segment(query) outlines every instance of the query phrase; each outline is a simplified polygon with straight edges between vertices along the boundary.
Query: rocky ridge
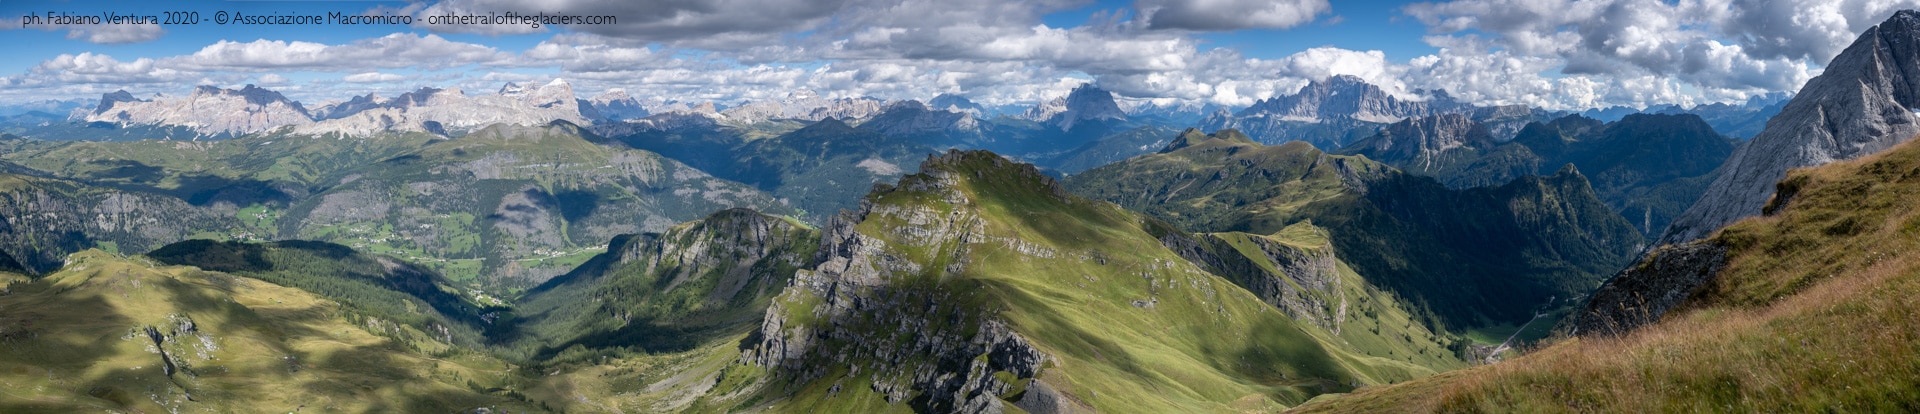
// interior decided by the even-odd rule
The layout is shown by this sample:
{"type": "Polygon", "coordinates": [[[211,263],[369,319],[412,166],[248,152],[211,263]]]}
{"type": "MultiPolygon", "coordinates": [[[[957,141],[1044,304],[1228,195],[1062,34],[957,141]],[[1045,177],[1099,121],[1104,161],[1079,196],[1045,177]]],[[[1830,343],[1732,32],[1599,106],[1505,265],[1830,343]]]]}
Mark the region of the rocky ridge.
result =
{"type": "MultiPolygon", "coordinates": [[[[990,373],[1004,371],[1022,379],[1035,377],[1049,358],[997,318],[962,306],[956,291],[931,289],[913,281],[925,273],[958,274],[966,268],[964,260],[936,270],[887,248],[887,243],[855,229],[867,220],[897,220],[908,225],[896,228],[898,239],[912,242],[916,248],[963,253],[972,243],[984,241],[984,220],[960,208],[947,213],[932,208],[907,208],[863,202],[859,211],[848,211],[834,218],[824,229],[817,267],[796,273],[790,288],[768,309],[756,344],[741,357],[745,362],[788,370],[804,382],[826,376],[828,365],[809,361],[870,361],[848,367],[853,373],[870,372],[876,377],[869,386],[892,403],[904,402],[918,390],[930,398],[929,406],[936,411],[967,412],[997,412],[1003,409],[999,397],[1014,386],[990,373]],[[887,335],[877,329],[904,334],[907,339],[883,340],[887,335]],[[810,309],[793,307],[804,303],[818,303],[810,309]]],[[[929,159],[921,174],[902,178],[899,189],[928,194],[951,204],[964,205],[973,202],[955,188],[958,178],[937,166],[968,156],[957,151],[929,159]]],[[[882,193],[894,190],[883,187],[875,191],[882,193]]]]}
{"type": "Polygon", "coordinates": [[[1469,158],[1496,145],[1488,129],[1464,114],[1453,113],[1406,119],[1392,124],[1375,136],[1351,144],[1338,152],[1344,154],[1357,154],[1398,166],[1405,171],[1418,174],[1433,175],[1458,159],[1469,158]]]}
{"type": "Polygon", "coordinates": [[[878,99],[865,97],[851,98],[827,99],[810,90],[800,90],[789,93],[785,98],[778,100],[761,100],[751,102],[719,112],[723,119],[732,122],[751,124],[776,119],[792,119],[810,121],[817,121],[829,118],[846,119],[861,119],[869,117],[882,111],[885,107],[884,102],[878,99]]]}
{"type": "Polygon", "coordinates": [[[571,85],[559,78],[537,87],[508,83],[497,94],[470,96],[458,89],[424,88],[389,99],[368,95],[323,109],[327,119],[315,123],[296,127],[295,133],[314,135],[332,133],[363,135],[385,131],[417,131],[443,134],[465,132],[493,124],[542,125],[558,120],[584,125],[590,124],[573,92],[571,85]]]}
{"type": "Polygon", "coordinates": [[[250,85],[238,89],[226,89],[209,86],[199,86],[188,96],[177,98],[157,98],[153,100],[140,100],[123,91],[102,95],[101,103],[90,113],[74,113],[82,116],[78,120],[86,122],[106,122],[121,125],[153,125],[157,124],[186,126],[201,134],[241,134],[265,131],[285,126],[310,124],[314,120],[305,107],[276,92],[250,85]]]}
{"type": "Polygon", "coordinates": [[[908,136],[924,134],[937,134],[953,132],[978,132],[981,127],[980,122],[972,112],[961,112],[943,108],[935,108],[913,100],[891,103],[885,109],[859,125],[859,127],[891,136],[908,136]]]}
{"type": "Polygon", "coordinates": [[[1063,131],[1072,130],[1075,125],[1093,121],[1124,121],[1128,119],[1128,115],[1115,101],[1112,93],[1088,83],[1075,88],[1066,96],[1044,102],[1028,110],[1022,117],[1052,125],[1063,131]]]}
{"type": "Polygon", "coordinates": [[[1766,129],[1736,151],[1719,169],[1719,173],[1698,201],[1675,219],[1655,244],[1675,244],[1703,238],[1738,219],[1760,213],[1760,209],[1773,194],[1773,186],[1792,168],[1821,165],[1883,151],[1920,133],[1920,80],[1920,11],[1904,10],[1865,32],[1828,64],[1822,74],[1810,80],[1767,125],[1766,129]]]}
{"type": "Polygon", "coordinates": [[[1433,96],[1423,100],[1411,99],[1396,96],[1357,77],[1342,75],[1311,82],[1295,94],[1265,99],[1235,113],[1230,113],[1223,109],[1208,116],[1201,122],[1202,130],[1239,129],[1261,143],[1274,144],[1293,139],[1305,140],[1320,148],[1331,149],[1343,147],[1349,141],[1371,135],[1373,126],[1397,122],[1410,118],[1452,112],[1463,112],[1473,110],[1471,105],[1455,101],[1443,91],[1430,92],[1433,96]]]}

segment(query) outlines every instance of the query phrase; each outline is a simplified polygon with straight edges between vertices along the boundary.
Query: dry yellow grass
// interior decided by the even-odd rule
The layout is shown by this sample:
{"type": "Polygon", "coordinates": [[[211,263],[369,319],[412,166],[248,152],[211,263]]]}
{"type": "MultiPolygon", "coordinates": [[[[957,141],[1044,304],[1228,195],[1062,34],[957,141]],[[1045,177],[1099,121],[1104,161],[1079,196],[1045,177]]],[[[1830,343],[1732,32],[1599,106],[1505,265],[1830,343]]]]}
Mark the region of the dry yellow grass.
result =
{"type": "Polygon", "coordinates": [[[1731,247],[1729,267],[1685,304],[1659,323],[1617,338],[1574,338],[1509,362],[1447,373],[1397,386],[1364,389],[1347,396],[1319,400],[1301,409],[1310,412],[1795,412],[1920,412],[1920,294],[1920,256],[1913,254],[1920,235],[1920,189],[1920,145],[1909,143],[1875,156],[1791,173],[1782,186],[1784,203],[1774,215],[1742,221],[1714,236],[1731,247]]]}

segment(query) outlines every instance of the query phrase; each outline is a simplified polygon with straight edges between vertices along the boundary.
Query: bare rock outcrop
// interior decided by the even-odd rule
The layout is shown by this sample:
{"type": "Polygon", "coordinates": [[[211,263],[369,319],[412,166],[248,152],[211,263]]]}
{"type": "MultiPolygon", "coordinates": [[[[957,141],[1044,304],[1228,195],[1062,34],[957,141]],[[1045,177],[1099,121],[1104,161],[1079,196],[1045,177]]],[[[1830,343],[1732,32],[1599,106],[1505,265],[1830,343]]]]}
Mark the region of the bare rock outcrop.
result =
{"type": "Polygon", "coordinates": [[[1900,11],[1888,20],[1864,32],[1794,96],[1780,113],[1766,122],[1768,127],[1739,149],[1719,168],[1718,175],[1701,198],[1674,220],[1655,245],[1675,244],[1700,239],[1739,219],[1758,214],[1774,191],[1774,186],[1789,169],[1821,165],[1883,151],[1920,133],[1920,66],[1920,11],[1900,11]]]}

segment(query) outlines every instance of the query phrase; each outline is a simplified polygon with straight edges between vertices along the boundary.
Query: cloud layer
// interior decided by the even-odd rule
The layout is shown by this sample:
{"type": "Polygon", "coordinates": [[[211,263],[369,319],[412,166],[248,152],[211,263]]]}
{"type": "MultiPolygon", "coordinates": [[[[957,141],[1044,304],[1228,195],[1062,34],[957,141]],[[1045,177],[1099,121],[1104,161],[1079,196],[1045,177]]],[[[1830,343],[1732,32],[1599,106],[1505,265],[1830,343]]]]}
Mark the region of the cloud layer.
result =
{"type": "MultiPolygon", "coordinates": [[[[621,24],[563,27],[420,25],[426,33],[401,33],[335,44],[275,40],[219,41],[186,55],[118,59],[95,53],[62,54],[21,73],[0,78],[0,100],[107,92],[134,83],[174,91],[196,84],[231,85],[249,81],[279,86],[291,96],[315,101],[344,98],[343,94],[440,86],[490,91],[501,82],[565,77],[584,93],[621,88],[634,95],[665,100],[722,102],[781,97],[796,89],[811,89],[833,97],[871,96],[901,100],[954,92],[988,104],[1032,103],[1060,95],[1081,82],[1093,81],[1126,97],[1235,106],[1293,92],[1310,81],[1337,75],[1355,75],[1399,95],[1443,88],[1457,97],[1484,104],[1525,104],[1554,109],[1737,101],[1758,93],[1796,90],[1860,32],[1903,8],[1920,7],[1920,0],[1679,0],[1464,0],[1406,5],[1399,13],[1428,28],[1424,41],[1438,52],[1394,62],[1379,51],[1318,47],[1271,59],[1250,58],[1231,48],[1209,46],[1202,38],[1209,32],[1286,29],[1337,16],[1340,5],[1321,0],[1138,0],[1125,9],[1095,11],[1085,23],[1063,28],[1041,22],[1049,13],[1090,7],[1082,0],[987,0],[965,3],[931,0],[838,0],[610,1],[447,0],[368,10],[368,14],[405,14],[421,18],[449,13],[612,14],[621,24]],[[531,48],[512,50],[443,38],[433,32],[545,38],[531,48]]],[[[149,41],[165,33],[116,32],[107,28],[68,28],[70,38],[102,43],[149,41]]]]}

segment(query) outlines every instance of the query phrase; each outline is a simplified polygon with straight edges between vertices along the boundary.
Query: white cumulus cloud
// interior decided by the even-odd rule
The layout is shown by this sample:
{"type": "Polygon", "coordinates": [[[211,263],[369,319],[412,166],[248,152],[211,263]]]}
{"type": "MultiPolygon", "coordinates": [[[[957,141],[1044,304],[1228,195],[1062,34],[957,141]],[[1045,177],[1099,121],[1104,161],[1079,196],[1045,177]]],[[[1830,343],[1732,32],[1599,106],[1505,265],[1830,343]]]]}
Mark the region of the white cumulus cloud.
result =
{"type": "Polygon", "coordinates": [[[396,74],[373,72],[368,72],[364,73],[359,73],[346,76],[341,80],[352,83],[370,83],[393,82],[399,81],[407,79],[408,77],[396,74]]]}

